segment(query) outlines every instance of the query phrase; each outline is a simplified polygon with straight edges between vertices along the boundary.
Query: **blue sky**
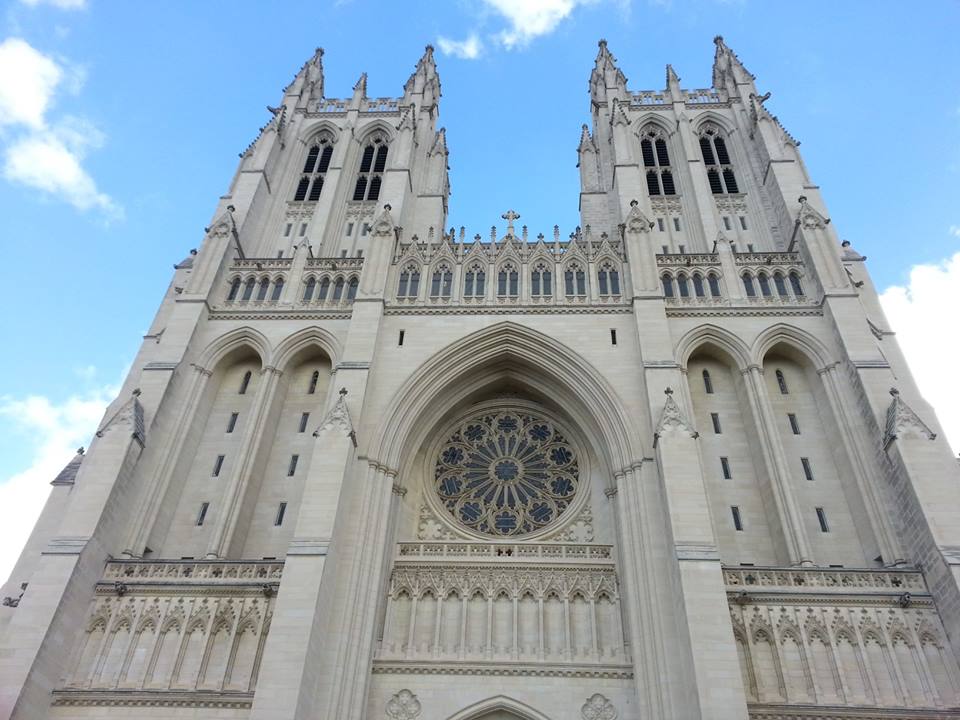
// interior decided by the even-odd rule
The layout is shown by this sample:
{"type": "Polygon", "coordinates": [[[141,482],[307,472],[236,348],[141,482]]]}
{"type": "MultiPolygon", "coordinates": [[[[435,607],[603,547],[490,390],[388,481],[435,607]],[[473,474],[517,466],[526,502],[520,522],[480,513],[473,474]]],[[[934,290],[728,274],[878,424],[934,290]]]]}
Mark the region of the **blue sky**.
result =
{"type": "Polygon", "coordinates": [[[796,138],[815,182],[820,184],[839,233],[870,258],[869,268],[929,398],[935,402],[956,444],[960,439],[960,383],[943,357],[957,342],[936,323],[953,321],[954,291],[960,278],[960,213],[956,201],[960,175],[959,3],[839,2],[776,3],[765,0],[475,0],[471,2],[284,2],[180,2],[142,3],[100,0],[11,0],[0,10],[0,236],[6,260],[6,308],[0,320],[8,351],[0,355],[0,496],[22,519],[0,524],[16,543],[46,491],[45,482],[90,435],[135,352],[176,263],[199,243],[219,195],[226,190],[241,152],[268,118],[266,109],[317,45],[325,48],[326,95],[347,97],[360,72],[367,71],[370,96],[397,96],[426,43],[435,43],[443,91],[440,121],[448,130],[452,190],[449,223],[483,235],[508,207],[518,210],[533,232],[570,231],[578,223],[576,149],[581,122],[589,122],[587,83],[599,38],[606,38],[633,90],[663,88],[665,63],[672,63],[686,88],[709,87],[714,35],[721,33],[772,98],[766,103],[796,138]]]}

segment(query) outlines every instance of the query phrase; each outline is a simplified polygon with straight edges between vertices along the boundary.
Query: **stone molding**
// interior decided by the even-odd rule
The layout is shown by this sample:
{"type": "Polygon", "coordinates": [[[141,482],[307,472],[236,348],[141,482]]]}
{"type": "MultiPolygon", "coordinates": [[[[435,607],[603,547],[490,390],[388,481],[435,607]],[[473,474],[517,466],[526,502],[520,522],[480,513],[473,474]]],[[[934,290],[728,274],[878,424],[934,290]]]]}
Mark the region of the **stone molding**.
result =
{"type": "Polygon", "coordinates": [[[583,665],[567,665],[528,663],[517,663],[500,661],[485,663],[471,662],[467,663],[443,661],[433,662],[410,662],[374,660],[372,670],[374,674],[449,675],[508,676],[557,677],[616,679],[632,679],[634,675],[632,666],[628,664],[595,666],[583,665]]]}
{"type": "Polygon", "coordinates": [[[86,707],[105,707],[109,706],[138,707],[222,708],[235,709],[249,709],[252,705],[254,693],[250,692],[205,692],[201,691],[183,692],[176,691],[112,690],[103,691],[62,689],[53,691],[53,706],[86,707]]]}

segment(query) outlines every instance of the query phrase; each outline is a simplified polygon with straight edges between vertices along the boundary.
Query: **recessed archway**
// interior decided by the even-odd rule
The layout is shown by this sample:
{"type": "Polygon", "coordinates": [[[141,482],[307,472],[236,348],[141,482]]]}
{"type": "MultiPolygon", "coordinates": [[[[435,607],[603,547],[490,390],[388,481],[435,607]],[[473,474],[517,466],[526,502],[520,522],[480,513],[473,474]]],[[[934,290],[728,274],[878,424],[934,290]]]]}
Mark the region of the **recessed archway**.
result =
{"type": "Polygon", "coordinates": [[[522,703],[506,696],[500,695],[478,702],[449,717],[448,720],[550,720],[549,717],[522,703]]]}

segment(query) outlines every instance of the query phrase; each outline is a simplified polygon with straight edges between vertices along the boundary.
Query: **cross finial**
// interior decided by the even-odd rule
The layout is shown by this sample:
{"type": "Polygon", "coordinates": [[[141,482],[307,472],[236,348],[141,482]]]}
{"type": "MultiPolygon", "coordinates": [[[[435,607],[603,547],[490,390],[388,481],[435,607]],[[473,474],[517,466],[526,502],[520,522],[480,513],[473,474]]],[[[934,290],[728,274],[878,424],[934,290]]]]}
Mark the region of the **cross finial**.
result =
{"type": "Polygon", "coordinates": [[[348,393],[347,389],[344,387],[339,391],[339,396],[340,394],[341,398],[345,397],[348,393]]]}
{"type": "Polygon", "coordinates": [[[507,234],[512,235],[514,234],[514,227],[513,222],[522,216],[511,209],[504,213],[501,217],[506,220],[508,224],[507,229],[507,234]]]}
{"type": "Polygon", "coordinates": [[[669,396],[673,394],[674,391],[669,387],[667,387],[664,391],[665,394],[669,396]]]}

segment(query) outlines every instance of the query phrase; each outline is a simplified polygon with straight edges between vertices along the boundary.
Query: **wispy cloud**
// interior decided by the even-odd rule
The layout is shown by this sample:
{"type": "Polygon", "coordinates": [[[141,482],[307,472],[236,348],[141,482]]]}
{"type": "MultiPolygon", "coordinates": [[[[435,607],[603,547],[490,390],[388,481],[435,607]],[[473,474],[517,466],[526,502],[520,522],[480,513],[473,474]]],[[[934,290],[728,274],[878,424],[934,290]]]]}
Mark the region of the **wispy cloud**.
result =
{"type": "Polygon", "coordinates": [[[33,7],[43,5],[47,5],[64,10],[81,10],[87,8],[87,0],[19,0],[22,4],[33,7]]]}
{"type": "MultiPolygon", "coordinates": [[[[598,3],[603,0],[482,0],[482,7],[507,25],[489,36],[490,43],[508,50],[523,48],[539,37],[550,34],[579,6],[598,3]]],[[[438,39],[437,45],[444,54],[466,59],[477,59],[482,53],[484,45],[476,31],[469,34],[465,40],[458,41],[442,36],[438,39]]],[[[629,0],[610,0],[622,7],[629,4],[629,0]]]]}
{"type": "MultiPolygon", "coordinates": [[[[938,264],[924,264],[911,267],[908,283],[904,286],[890,286],[880,296],[880,301],[923,395],[934,404],[939,419],[955,452],[960,450],[960,379],[955,366],[956,342],[954,334],[944,329],[951,323],[950,314],[956,304],[956,289],[960,284],[960,251],[938,264]]],[[[950,227],[951,234],[960,235],[960,227],[950,227]]]]}
{"type": "Polygon", "coordinates": [[[483,48],[482,42],[476,34],[472,34],[464,40],[460,41],[452,40],[442,36],[439,37],[437,43],[441,52],[446,55],[451,55],[463,59],[475,59],[479,57],[483,48]]]}
{"type": "Polygon", "coordinates": [[[6,581],[41,511],[50,491],[50,483],[74,454],[77,447],[88,442],[97,428],[106,406],[118,392],[118,386],[104,386],[83,394],[72,396],[59,404],[44,396],[0,397],[0,423],[6,433],[20,439],[32,449],[32,463],[25,470],[0,480],[0,526],[3,530],[4,541],[0,545],[0,584],[6,581]]]}
{"type": "Polygon", "coordinates": [[[91,124],[79,118],[65,116],[54,122],[48,117],[60,90],[76,93],[82,88],[86,73],[82,67],[65,65],[42,53],[21,38],[9,38],[0,44],[0,130],[8,129],[0,138],[5,141],[2,174],[6,180],[28,186],[65,200],[80,210],[99,209],[111,220],[121,215],[122,211],[112,198],[97,189],[95,181],[82,166],[87,151],[101,147],[104,141],[103,135],[91,124]]]}

